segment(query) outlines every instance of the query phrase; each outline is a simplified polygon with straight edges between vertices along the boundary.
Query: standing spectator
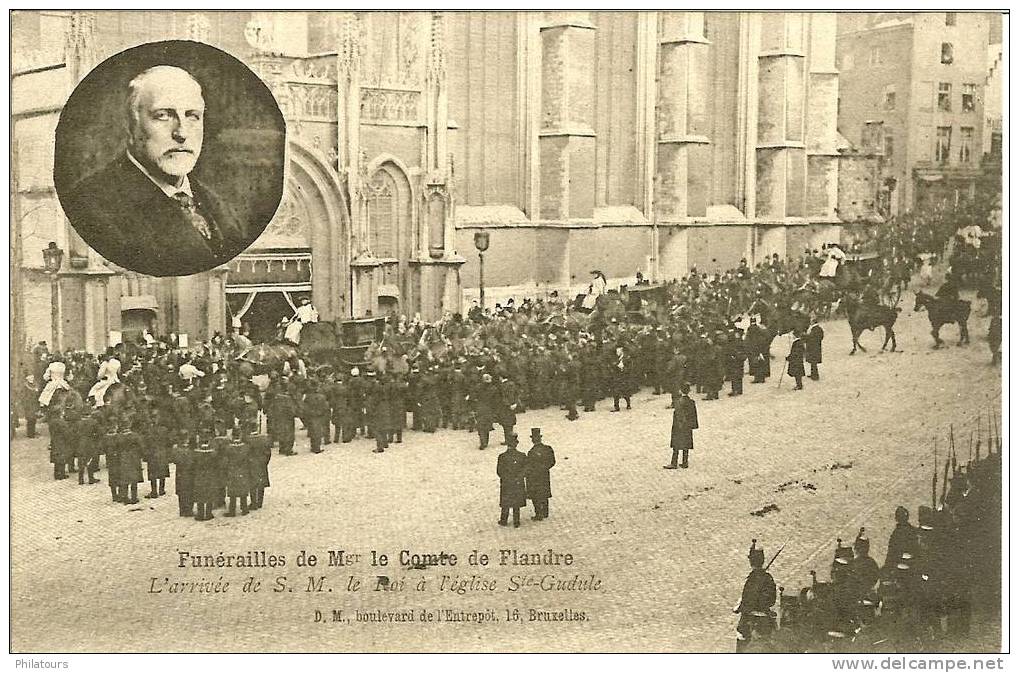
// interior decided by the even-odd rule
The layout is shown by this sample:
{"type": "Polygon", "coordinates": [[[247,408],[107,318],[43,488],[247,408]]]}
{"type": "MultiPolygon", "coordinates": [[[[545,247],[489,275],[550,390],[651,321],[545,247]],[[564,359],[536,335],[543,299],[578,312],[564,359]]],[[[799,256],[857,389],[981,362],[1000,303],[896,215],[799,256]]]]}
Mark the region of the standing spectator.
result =
{"type": "Polygon", "coordinates": [[[499,455],[497,462],[497,474],[500,479],[500,499],[501,515],[498,522],[500,526],[506,526],[510,512],[512,511],[514,527],[520,527],[520,508],[526,505],[526,481],[527,457],[516,449],[518,442],[517,436],[513,434],[508,438],[506,451],[499,455]]]}
{"type": "Polygon", "coordinates": [[[527,497],[531,499],[535,512],[532,520],[540,521],[549,517],[549,501],[551,497],[550,478],[550,469],[555,466],[556,462],[554,451],[551,447],[543,443],[540,428],[531,428],[531,438],[533,445],[527,456],[527,463],[526,486],[527,497]]]}
{"type": "Polygon", "coordinates": [[[816,316],[811,315],[811,324],[807,331],[805,341],[805,361],[810,364],[810,379],[814,381],[819,381],[819,376],[818,366],[822,361],[822,343],[824,336],[824,331],[818,323],[816,316]]]}
{"type": "Polygon", "coordinates": [[[679,389],[679,395],[674,398],[673,405],[674,410],[671,436],[672,458],[671,463],[663,467],[667,469],[688,468],[688,460],[689,452],[693,447],[693,430],[699,428],[695,402],[689,397],[690,387],[687,383],[682,383],[679,389]],[[682,452],[682,462],[678,464],[679,452],[682,452]]]}
{"type": "Polygon", "coordinates": [[[794,332],[795,337],[791,345],[790,351],[786,358],[787,362],[787,373],[796,380],[796,384],[793,390],[803,390],[802,380],[805,373],[804,368],[805,345],[802,333],[799,329],[794,332]]]}

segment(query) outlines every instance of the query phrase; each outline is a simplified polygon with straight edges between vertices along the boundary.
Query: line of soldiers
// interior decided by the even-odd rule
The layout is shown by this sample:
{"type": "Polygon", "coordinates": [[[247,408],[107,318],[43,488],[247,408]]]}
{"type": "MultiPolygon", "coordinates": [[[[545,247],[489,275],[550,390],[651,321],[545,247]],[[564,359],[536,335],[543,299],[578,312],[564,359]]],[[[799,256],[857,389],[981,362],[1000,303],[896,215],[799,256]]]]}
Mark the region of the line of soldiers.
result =
{"type": "Polygon", "coordinates": [[[1001,444],[995,452],[981,458],[977,447],[977,459],[954,469],[937,508],[926,505],[918,507],[918,526],[911,525],[909,511],[900,505],[894,512],[895,526],[890,534],[883,566],[870,556],[870,543],[862,527],[850,547],[837,540],[828,583],[819,581],[813,570],[811,584],[795,595],[786,595],[783,587],[775,588],[774,580],[763,565],[764,553],[753,541],[749,557],[752,570],[744,586],[739,612],[737,651],[747,651],[755,637],[762,640],[759,649],[771,651],[868,651],[873,648],[891,651],[914,651],[937,650],[941,639],[968,635],[975,602],[996,605],[1000,596],[1001,444]],[[774,609],[778,601],[781,618],[774,609]]]}
{"type": "Polygon", "coordinates": [[[143,497],[151,499],[166,496],[166,479],[170,477],[170,465],[175,464],[175,486],[180,516],[193,516],[198,520],[212,519],[212,510],[229,502],[225,516],[236,516],[239,503],[242,515],[263,506],[265,489],[270,485],[268,466],[271,454],[268,436],[258,434],[258,409],[249,390],[238,404],[222,387],[204,390],[193,385],[179,390],[171,386],[163,395],[151,395],[143,380],[134,390],[131,399],[89,410],[74,387],[59,388],[45,404],[45,417],[50,430],[50,456],[56,480],[63,480],[76,470],[79,485],[97,484],[102,455],[105,459],[112,502],[130,505],[139,503],[138,485],[148,480],[150,491],[143,497]],[[215,406],[216,397],[231,404],[215,406]]]}

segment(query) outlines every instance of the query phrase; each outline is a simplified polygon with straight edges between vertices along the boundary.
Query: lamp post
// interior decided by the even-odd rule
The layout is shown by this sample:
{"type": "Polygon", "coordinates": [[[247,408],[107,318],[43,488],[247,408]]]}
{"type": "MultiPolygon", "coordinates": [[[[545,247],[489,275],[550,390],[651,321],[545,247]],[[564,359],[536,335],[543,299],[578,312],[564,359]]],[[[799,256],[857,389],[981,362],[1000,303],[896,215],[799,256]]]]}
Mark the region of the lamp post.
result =
{"type": "Polygon", "coordinates": [[[56,243],[51,241],[42,251],[44,262],[45,273],[50,277],[51,287],[51,336],[54,349],[58,352],[62,350],[60,323],[59,290],[59,282],[58,275],[61,270],[64,252],[56,243]]]}
{"type": "Polygon", "coordinates": [[[490,241],[490,234],[486,231],[479,231],[474,234],[474,243],[479,255],[479,299],[480,307],[483,311],[485,307],[484,265],[484,252],[488,249],[490,241]]]}

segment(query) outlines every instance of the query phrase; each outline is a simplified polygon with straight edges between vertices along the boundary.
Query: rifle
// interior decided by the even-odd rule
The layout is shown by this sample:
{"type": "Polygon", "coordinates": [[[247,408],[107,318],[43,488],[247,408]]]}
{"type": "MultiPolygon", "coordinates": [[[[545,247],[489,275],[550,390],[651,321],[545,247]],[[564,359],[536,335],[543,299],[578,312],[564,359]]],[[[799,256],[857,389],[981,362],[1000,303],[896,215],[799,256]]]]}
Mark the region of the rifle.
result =
{"type": "Polygon", "coordinates": [[[946,463],[944,469],[942,488],[941,493],[940,502],[943,507],[946,497],[947,493],[948,479],[948,473],[950,466],[950,460],[946,459],[946,463]]]}
{"type": "Polygon", "coordinates": [[[787,543],[782,545],[778,551],[775,554],[764,568],[764,571],[767,571],[771,566],[784,549],[787,543]]]}
{"type": "Polygon", "coordinates": [[[938,462],[937,461],[937,439],[935,435],[934,440],[934,458],[932,482],[931,486],[932,492],[932,508],[936,508],[937,504],[937,480],[938,482],[937,474],[938,470],[937,469],[938,462]]]}

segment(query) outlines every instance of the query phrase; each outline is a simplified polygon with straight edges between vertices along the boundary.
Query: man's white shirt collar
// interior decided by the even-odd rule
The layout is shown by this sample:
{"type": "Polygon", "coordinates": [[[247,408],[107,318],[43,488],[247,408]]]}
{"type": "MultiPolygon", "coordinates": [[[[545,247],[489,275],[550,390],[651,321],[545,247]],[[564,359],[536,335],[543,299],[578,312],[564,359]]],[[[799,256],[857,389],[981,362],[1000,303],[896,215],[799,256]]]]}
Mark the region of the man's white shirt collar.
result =
{"type": "Polygon", "coordinates": [[[135,159],[128,149],[127,155],[132,164],[138,168],[146,177],[170,198],[174,198],[176,194],[183,192],[194,199],[188,175],[184,177],[182,182],[179,187],[165,182],[155,177],[139,162],[135,159]]]}

